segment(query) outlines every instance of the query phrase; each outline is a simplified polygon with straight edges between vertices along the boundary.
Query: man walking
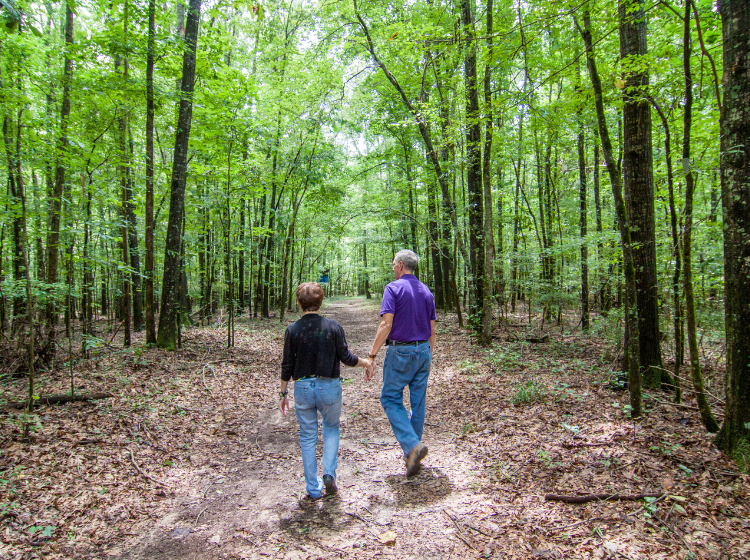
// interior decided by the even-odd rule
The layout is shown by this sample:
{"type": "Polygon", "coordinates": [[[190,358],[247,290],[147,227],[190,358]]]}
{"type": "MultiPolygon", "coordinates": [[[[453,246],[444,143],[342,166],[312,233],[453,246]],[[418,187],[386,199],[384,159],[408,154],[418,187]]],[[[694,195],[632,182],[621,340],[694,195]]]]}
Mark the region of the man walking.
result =
{"type": "MultiPolygon", "coordinates": [[[[396,280],[386,286],[381,307],[381,320],[369,357],[373,362],[384,343],[388,346],[383,367],[383,382],[380,400],[388,418],[395,436],[402,448],[405,457],[407,478],[416,475],[421,467],[421,462],[428,453],[428,448],[421,442],[425,418],[427,385],[435,339],[435,323],[436,317],[434,297],[429,288],[413,275],[419,260],[418,256],[411,250],[402,250],[396,254],[392,264],[396,280]],[[409,386],[410,413],[405,408],[403,402],[403,390],[409,386]]],[[[367,372],[365,378],[369,381],[375,373],[373,368],[373,373],[367,372]]]]}

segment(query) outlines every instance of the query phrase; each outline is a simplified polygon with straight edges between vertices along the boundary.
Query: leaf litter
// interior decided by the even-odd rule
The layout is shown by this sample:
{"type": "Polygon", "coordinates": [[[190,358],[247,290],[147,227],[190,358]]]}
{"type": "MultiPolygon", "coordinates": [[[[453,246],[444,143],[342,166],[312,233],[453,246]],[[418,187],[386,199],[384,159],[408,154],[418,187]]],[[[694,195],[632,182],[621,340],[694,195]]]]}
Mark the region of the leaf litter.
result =
{"type": "MultiPolygon", "coordinates": [[[[379,384],[365,384],[361,370],[342,368],[344,395],[338,473],[339,495],[303,510],[298,504],[304,490],[295,416],[281,417],[276,400],[284,327],[277,322],[239,319],[234,348],[226,349],[225,332],[214,328],[190,328],[176,353],[135,345],[130,351],[108,346],[91,360],[77,362],[74,373],[78,393],[111,392],[112,398],[37,408],[39,425],[30,442],[21,442],[21,412],[7,409],[0,426],[0,558],[130,558],[134,559],[293,558],[650,558],[749,558],[750,554],[750,479],[712,445],[695,410],[670,404],[671,394],[646,395],[646,416],[633,422],[627,415],[627,393],[612,390],[608,342],[590,336],[551,336],[539,345],[497,331],[493,349],[482,349],[456,323],[455,314],[440,315],[428,396],[425,441],[430,450],[419,476],[406,480],[402,455],[378,400],[379,384]]],[[[343,324],[351,350],[362,356],[369,350],[378,322],[378,308],[362,300],[333,300],[322,311],[343,324]]],[[[39,378],[43,394],[64,393],[71,382],[63,369],[39,378]]],[[[7,403],[23,399],[25,380],[8,382],[2,397],[7,403]]]]}

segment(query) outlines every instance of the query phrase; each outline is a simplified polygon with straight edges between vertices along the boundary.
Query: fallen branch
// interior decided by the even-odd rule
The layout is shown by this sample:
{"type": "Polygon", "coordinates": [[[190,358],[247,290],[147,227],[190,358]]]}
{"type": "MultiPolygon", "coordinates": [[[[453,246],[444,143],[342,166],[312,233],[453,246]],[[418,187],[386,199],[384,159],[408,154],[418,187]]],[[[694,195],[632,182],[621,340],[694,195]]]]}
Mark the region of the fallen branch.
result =
{"type": "Polygon", "coordinates": [[[125,320],[123,320],[117,327],[114,332],[109,342],[111,344],[122,326],[124,324],[125,320]]]}
{"type": "Polygon", "coordinates": [[[136,469],[141,475],[155,483],[169,489],[168,485],[154,478],[141,470],[141,469],[135,461],[133,453],[131,449],[126,447],[127,448],[123,448],[128,451],[130,455],[131,462],[136,469]]]}
{"type": "Polygon", "coordinates": [[[564,442],[560,444],[566,448],[594,447],[606,446],[611,445],[617,443],[617,441],[605,441],[603,442],[579,442],[581,443],[573,442],[564,442]]]}
{"type": "Polygon", "coordinates": [[[572,496],[552,494],[545,494],[545,501],[559,501],[567,503],[585,503],[593,501],[607,501],[611,500],[630,501],[635,501],[647,498],[659,498],[663,496],[663,494],[655,493],[646,493],[642,494],[633,495],[611,494],[592,494],[580,496],[572,496]]]}
{"type": "MultiPolygon", "coordinates": [[[[42,397],[33,401],[33,406],[64,404],[70,402],[78,402],[109,398],[115,396],[110,393],[91,393],[93,394],[79,395],[73,395],[65,394],[53,395],[42,397]]],[[[7,408],[24,409],[27,405],[28,401],[20,401],[18,402],[8,403],[7,408]]]]}

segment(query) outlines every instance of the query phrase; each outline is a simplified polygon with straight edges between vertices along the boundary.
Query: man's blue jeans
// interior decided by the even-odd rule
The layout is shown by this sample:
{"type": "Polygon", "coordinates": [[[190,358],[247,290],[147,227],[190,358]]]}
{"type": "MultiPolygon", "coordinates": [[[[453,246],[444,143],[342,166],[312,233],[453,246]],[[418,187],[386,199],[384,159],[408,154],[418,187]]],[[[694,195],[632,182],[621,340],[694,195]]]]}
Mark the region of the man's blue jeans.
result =
{"type": "Polygon", "coordinates": [[[426,391],[431,362],[431,353],[428,341],[417,345],[399,346],[388,346],[385,361],[383,365],[383,383],[380,400],[391,425],[395,436],[402,448],[405,458],[421,440],[424,426],[426,405],[426,391]],[[406,386],[409,386],[410,413],[406,411],[403,402],[403,391],[406,386]]]}
{"type": "Polygon", "coordinates": [[[300,430],[300,443],[307,493],[312,498],[320,497],[323,484],[322,479],[317,476],[316,448],[318,439],[318,411],[322,417],[323,453],[322,457],[323,475],[330,475],[336,480],[337,457],[340,434],[340,418],[342,403],[342,388],[340,379],[322,378],[309,378],[294,381],[295,411],[300,430]]]}

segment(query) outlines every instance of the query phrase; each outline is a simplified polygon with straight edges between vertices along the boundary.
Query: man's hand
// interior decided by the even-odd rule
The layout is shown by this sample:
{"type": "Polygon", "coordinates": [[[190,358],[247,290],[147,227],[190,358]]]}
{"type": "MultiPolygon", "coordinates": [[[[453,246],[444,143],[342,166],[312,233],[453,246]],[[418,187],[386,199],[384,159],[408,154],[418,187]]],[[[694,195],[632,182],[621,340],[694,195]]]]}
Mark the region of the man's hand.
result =
{"type": "Polygon", "coordinates": [[[363,368],[365,372],[365,381],[369,381],[374,374],[374,360],[367,358],[363,358],[365,359],[361,359],[363,368]]]}
{"type": "Polygon", "coordinates": [[[288,397],[285,396],[280,402],[280,410],[283,416],[287,416],[287,412],[290,408],[289,402],[288,401],[288,397]]]}
{"type": "Polygon", "coordinates": [[[370,364],[370,368],[365,368],[365,381],[368,382],[372,380],[375,376],[376,372],[376,365],[375,358],[373,358],[368,360],[370,364]]]}

